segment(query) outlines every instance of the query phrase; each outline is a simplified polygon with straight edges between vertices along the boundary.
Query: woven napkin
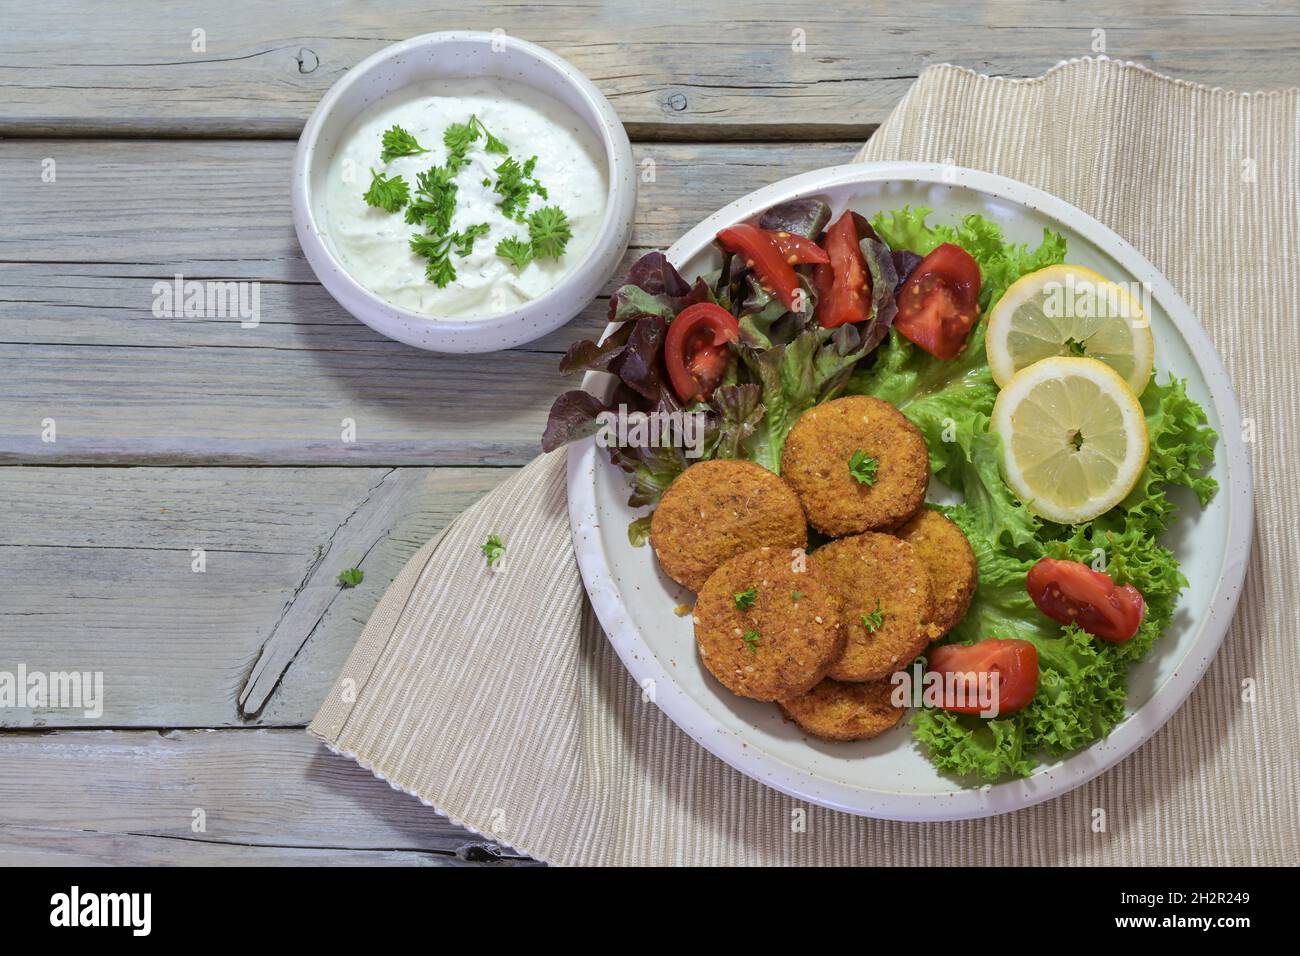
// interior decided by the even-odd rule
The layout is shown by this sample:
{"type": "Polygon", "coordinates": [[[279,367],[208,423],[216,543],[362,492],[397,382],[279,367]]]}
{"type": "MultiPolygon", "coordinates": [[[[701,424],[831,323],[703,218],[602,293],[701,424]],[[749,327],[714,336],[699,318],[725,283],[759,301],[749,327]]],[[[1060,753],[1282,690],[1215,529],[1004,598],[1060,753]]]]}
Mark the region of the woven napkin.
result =
{"type": "Polygon", "coordinates": [[[1300,564],[1298,321],[1300,317],[1300,90],[1246,95],[1176,81],[1119,61],[1085,59],[1060,65],[1039,78],[1007,81],[944,65],[926,70],[859,158],[945,162],[1000,173],[1055,193],[1108,225],[1142,251],[1173,283],[1208,328],[1241,400],[1259,494],[1254,556],[1235,623],[1208,674],[1178,713],[1140,750],[1100,777],[1053,801],[997,818],[914,825],[862,818],[808,806],[805,830],[792,833],[792,810],[804,805],[733,770],[699,746],[645,699],[609,645],[586,600],[570,544],[563,452],[541,456],[478,503],[416,554],[386,592],[310,730],[329,746],[463,825],[542,860],[566,864],[1295,864],[1300,832],[1300,673],[1296,644],[1300,629],[1295,570],[1300,564]],[[497,573],[488,572],[478,547],[491,532],[504,535],[508,549],[497,573]],[[1108,811],[1105,832],[1092,830],[1094,807],[1108,811]]]}

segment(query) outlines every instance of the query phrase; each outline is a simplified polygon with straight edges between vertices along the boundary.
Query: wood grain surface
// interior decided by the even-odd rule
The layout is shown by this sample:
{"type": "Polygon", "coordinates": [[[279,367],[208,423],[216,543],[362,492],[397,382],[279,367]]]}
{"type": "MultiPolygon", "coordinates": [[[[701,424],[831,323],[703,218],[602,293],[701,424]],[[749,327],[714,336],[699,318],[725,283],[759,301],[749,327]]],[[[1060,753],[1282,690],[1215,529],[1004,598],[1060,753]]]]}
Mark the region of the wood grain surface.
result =
{"type": "Polygon", "coordinates": [[[800,5],[772,0],[696,0],[690,3],[597,2],[360,4],[337,0],[302,3],[206,2],[103,4],[57,0],[41,5],[39,16],[17,0],[5,0],[0,9],[7,35],[0,49],[0,133],[293,137],[327,88],[359,60],[396,41],[433,30],[496,29],[544,45],[574,63],[606,93],[634,137],[706,140],[726,138],[866,138],[927,64],[953,62],[996,75],[1035,75],[1066,58],[1102,53],[1206,83],[1244,89],[1272,88],[1294,73],[1300,12],[1292,0],[1243,0],[1234,4],[1203,0],[1091,0],[1085,3],[1003,0],[987,2],[842,0],[800,5]]]}
{"type": "MultiPolygon", "coordinates": [[[[293,143],[280,141],[16,141],[0,142],[0,182],[13,207],[0,241],[0,362],[6,367],[5,400],[0,406],[0,463],[407,465],[521,465],[535,456],[552,398],[575,381],[558,373],[557,356],[576,338],[598,335],[606,319],[604,295],[564,329],[524,347],[484,356],[438,356],[386,339],[353,319],[317,283],[293,235],[287,186],[293,143]],[[260,322],[247,329],[236,314],[222,318],[155,318],[155,282],[173,283],[177,273],[187,280],[257,281],[260,322]],[[41,183],[41,161],[55,158],[58,180],[41,183]],[[43,441],[45,420],[54,419],[56,441],[43,441]],[[344,442],[344,419],[355,422],[355,441],[344,442]]],[[[654,159],[654,182],[642,183],[629,261],[650,248],[664,247],[717,207],[776,179],[852,159],[854,144],[812,143],[755,145],[681,144],[638,146],[638,159],[654,159]]]]}
{"type": "Polygon", "coordinates": [[[630,257],[671,242],[715,208],[773,180],[848,160],[928,63],[952,62],[999,76],[1033,76],[1063,59],[1102,52],[1195,81],[1248,90],[1300,84],[1300,9],[1293,0],[1068,0],[863,2],[503,3],[198,2],[113,4],[0,0],[0,363],[0,577],[0,670],[95,671],[104,677],[103,713],[19,707],[0,709],[0,863],[517,865],[519,860],[322,748],[303,731],[380,596],[410,553],[536,452],[547,406],[564,386],[555,361],[572,340],[599,332],[607,303],[603,295],[567,327],[535,343],[492,356],[437,357],[382,338],[344,312],[317,283],[294,239],[287,189],[294,140],[323,92],[361,59],[392,42],[435,29],[497,29],[548,46],[587,73],[612,101],[655,176],[641,185],[630,257]],[[260,321],[155,316],[155,283],[186,279],[259,283],[260,321]],[[337,571],[357,564],[366,574],[359,588],[341,589],[337,571]],[[343,441],[343,419],[355,422],[356,441],[343,441]]]}

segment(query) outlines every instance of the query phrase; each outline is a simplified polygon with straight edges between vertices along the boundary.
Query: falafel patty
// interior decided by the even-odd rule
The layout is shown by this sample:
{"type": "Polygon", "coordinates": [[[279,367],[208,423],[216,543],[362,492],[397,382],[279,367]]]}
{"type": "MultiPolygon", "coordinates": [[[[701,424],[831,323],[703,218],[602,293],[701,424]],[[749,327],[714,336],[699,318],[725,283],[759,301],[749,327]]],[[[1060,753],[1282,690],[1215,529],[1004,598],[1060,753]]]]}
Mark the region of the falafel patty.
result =
{"type": "Polygon", "coordinates": [[[840,594],[848,638],[844,653],[831,667],[827,676],[840,681],[870,681],[884,678],[913,661],[940,632],[931,624],[932,592],[927,568],[909,544],[887,534],[870,532],[828,543],[808,556],[810,570],[840,594]]]}
{"type": "Polygon", "coordinates": [[[978,568],[975,555],[968,540],[960,528],[942,513],[931,508],[923,508],[896,532],[898,537],[909,544],[927,568],[931,580],[933,599],[932,622],[940,633],[936,637],[945,634],[959,623],[969,608],[978,583],[978,568]]]}
{"type": "Polygon", "coordinates": [[[797,495],[780,477],[752,462],[733,460],[713,460],[696,463],[683,471],[666,490],[652,518],[650,540],[663,571],[676,582],[698,592],[711,574],[730,558],[763,545],[786,550],[807,547],[807,523],[797,495]]]}
{"type": "Polygon", "coordinates": [[[924,501],[930,475],[928,451],[923,436],[907,418],[890,403],[867,396],[849,396],[818,405],[804,412],[787,436],[781,458],[781,474],[794,487],[813,526],[833,537],[895,527],[911,517],[924,501]],[[850,466],[855,460],[860,464],[856,470],[850,466]]]}
{"type": "Polygon", "coordinates": [[[901,719],[906,708],[893,706],[891,699],[894,687],[889,680],[861,682],[842,682],[827,678],[807,693],[798,697],[777,702],[783,713],[810,735],[830,741],[849,741],[873,738],[895,726],[901,719]]]}
{"type": "Polygon", "coordinates": [[[741,696],[767,701],[796,697],[816,686],[845,648],[845,633],[837,594],[807,570],[795,571],[806,559],[793,557],[786,549],[761,548],[742,553],[723,564],[708,580],[699,593],[694,612],[695,638],[703,664],[726,688],[741,696]]]}

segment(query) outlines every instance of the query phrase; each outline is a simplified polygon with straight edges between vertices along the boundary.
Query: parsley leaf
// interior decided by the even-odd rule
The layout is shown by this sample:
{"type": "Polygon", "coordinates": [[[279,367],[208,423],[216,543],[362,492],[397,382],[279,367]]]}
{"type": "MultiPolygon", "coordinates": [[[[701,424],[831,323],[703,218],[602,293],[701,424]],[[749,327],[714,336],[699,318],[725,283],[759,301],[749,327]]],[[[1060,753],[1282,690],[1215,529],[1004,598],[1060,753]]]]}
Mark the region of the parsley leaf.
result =
{"type": "Polygon", "coordinates": [[[478,131],[474,124],[474,117],[471,115],[470,121],[465,123],[454,123],[447,127],[443,135],[443,141],[449,152],[449,167],[452,158],[456,158],[456,166],[462,165],[466,162],[464,155],[468,150],[469,146],[478,138],[478,131]]]}
{"type": "Polygon", "coordinates": [[[438,236],[421,234],[413,234],[408,242],[413,253],[427,258],[426,277],[440,288],[444,287],[456,278],[456,271],[449,258],[450,247],[455,236],[451,235],[438,236]]]}
{"type": "Polygon", "coordinates": [[[733,599],[736,609],[741,610],[747,610],[752,607],[756,599],[758,591],[754,586],[744,591],[737,592],[733,595],[733,599]]]}
{"type": "Polygon", "coordinates": [[[417,174],[415,195],[406,211],[405,220],[409,224],[422,225],[431,232],[441,235],[449,231],[458,189],[453,179],[455,171],[446,167],[436,166],[417,174]]]}
{"type": "Polygon", "coordinates": [[[382,150],[380,155],[381,161],[386,163],[398,157],[413,156],[428,152],[426,148],[421,147],[413,135],[402,127],[395,125],[382,134],[382,150]]]}
{"type": "Polygon", "coordinates": [[[480,546],[480,550],[484,554],[488,567],[493,568],[505,552],[505,547],[499,535],[495,534],[490,534],[484,544],[480,546]]]}
{"type": "Polygon", "coordinates": [[[471,122],[485,135],[485,144],[484,148],[486,152],[502,155],[508,154],[508,148],[505,143],[494,136],[483,124],[476,116],[471,116],[471,122]]]}
{"type": "Polygon", "coordinates": [[[760,633],[756,630],[751,629],[744,632],[743,639],[753,655],[757,655],[757,649],[760,643],[760,633]]]}
{"type": "Polygon", "coordinates": [[[510,237],[501,239],[495,248],[496,255],[510,260],[514,265],[516,269],[523,269],[533,259],[533,251],[531,243],[517,238],[510,237]]]}
{"type": "Polygon", "coordinates": [[[878,465],[878,460],[868,455],[861,449],[857,449],[851,455],[848,465],[850,476],[859,483],[869,486],[873,486],[876,480],[878,465]]]}
{"type": "Polygon", "coordinates": [[[794,603],[798,603],[801,599],[803,595],[801,591],[795,590],[791,592],[791,601],[794,603]]]}
{"type": "Polygon", "coordinates": [[[558,258],[563,254],[568,242],[572,237],[571,227],[564,212],[557,206],[548,206],[537,210],[528,217],[529,234],[535,257],[558,258]]]}
{"type": "Polygon", "coordinates": [[[512,157],[508,157],[494,169],[497,179],[493,188],[502,198],[498,204],[504,215],[519,222],[524,222],[524,211],[531,195],[535,194],[547,199],[547,192],[533,176],[537,158],[533,156],[522,165],[512,157]]]}
{"type": "Polygon", "coordinates": [[[861,624],[870,633],[875,633],[883,626],[884,616],[879,599],[877,599],[876,605],[874,611],[869,615],[863,615],[861,618],[861,624]]]}
{"type": "Polygon", "coordinates": [[[363,581],[364,577],[364,572],[359,569],[354,567],[340,572],[337,579],[340,585],[345,588],[350,588],[355,587],[363,581]]]}
{"type": "Polygon", "coordinates": [[[453,234],[452,238],[456,254],[462,258],[470,255],[476,239],[488,233],[491,226],[487,223],[480,223],[469,226],[462,232],[453,234]]]}
{"type": "Polygon", "coordinates": [[[450,156],[448,166],[453,158],[457,167],[467,164],[465,156],[470,146],[479,139],[481,133],[485,138],[485,152],[504,155],[509,152],[505,144],[491,133],[477,116],[472,114],[467,122],[453,124],[444,131],[444,143],[449,151],[450,156]]]}
{"type": "Polygon", "coordinates": [[[390,213],[398,212],[409,200],[409,186],[401,176],[387,177],[372,169],[372,182],[369,189],[363,194],[363,198],[370,206],[382,209],[390,213]]]}
{"type": "Polygon", "coordinates": [[[464,257],[470,255],[475,240],[489,231],[489,225],[485,223],[468,226],[463,232],[454,232],[442,235],[422,234],[413,234],[408,243],[414,253],[427,259],[426,276],[440,288],[455,280],[457,273],[450,260],[450,254],[454,251],[457,256],[464,257]]]}

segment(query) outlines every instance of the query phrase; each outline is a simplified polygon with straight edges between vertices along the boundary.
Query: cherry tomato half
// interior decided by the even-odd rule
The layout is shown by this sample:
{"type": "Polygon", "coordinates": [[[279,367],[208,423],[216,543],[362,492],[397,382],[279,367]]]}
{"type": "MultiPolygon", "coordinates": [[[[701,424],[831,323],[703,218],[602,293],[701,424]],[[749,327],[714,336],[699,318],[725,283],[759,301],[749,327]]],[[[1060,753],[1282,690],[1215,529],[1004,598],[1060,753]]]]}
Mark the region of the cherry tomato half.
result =
{"type": "Polygon", "coordinates": [[[828,229],[823,241],[829,260],[829,275],[825,266],[819,266],[815,272],[814,285],[820,290],[816,313],[818,321],[823,328],[834,328],[845,324],[865,321],[871,315],[871,288],[867,268],[860,249],[857,228],[852,211],[846,211],[828,229]]]}
{"type": "Polygon", "coordinates": [[[960,353],[977,316],[981,276],[978,265],[966,251],[957,245],[944,243],[927,255],[913,271],[896,296],[898,311],[894,324],[900,334],[927,352],[941,359],[951,359],[960,353]]]}
{"type": "Polygon", "coordinates": [[[927,655],[929,671],[944,674],[944,709],[963,714],[979,714],[982,708],[979,703],[978,684],[981,675],[997,674],[998,687],[997,708],[999,716],[1016,712],[1028,704],[1036,694],[1039,677],[1037,650],[1031,642],[1021,640],[989,639],[970,646],[946,645],[931,649],[927,655]],[[958,688],[948,675],[956,675],[962,686],[958,688]]]}
{"type": "Polygon", "coordinates": [[[727,249],[742,257],[746,265],[754,269],[762,285],[775,295],[788,310],[795,311],[798,303],[799,282],[791,263],[778,246],[771,233],[751,224],[742,223],[722,230],[716,234],[717,240],[727,249]]]}
{"type": "Polygon", "coordinates": [[[699,303],[682,310],[669,325],[664,347],[666,364],[674,391],[683,403],[708,399],[725,374],[729,358],[727,343],[739,341],[739,325],[737,319],[725,309],[713,303],[699,303]]]}
{"type": "Polygon", "coordinates": [[[1080,562],[1042,558],[1030,569],[1026,581],[1027,591],[1034,603],[1045,615],[1061,624],[1075,624],[1089,633],[1111,643],[1124,643],[1134,637],[1144,616],[1146,603],[1140,592],[1132,585],[1117,587],[1109,575],[1099,572],[1080,562]]]}
{"type": "Polygon", "coordinates": [[[792,265],[805,264],[827,264],[830,260],[826,252],[813,241],[802,236],[783,231],[767,231],[781,255],[792,265]]]}

